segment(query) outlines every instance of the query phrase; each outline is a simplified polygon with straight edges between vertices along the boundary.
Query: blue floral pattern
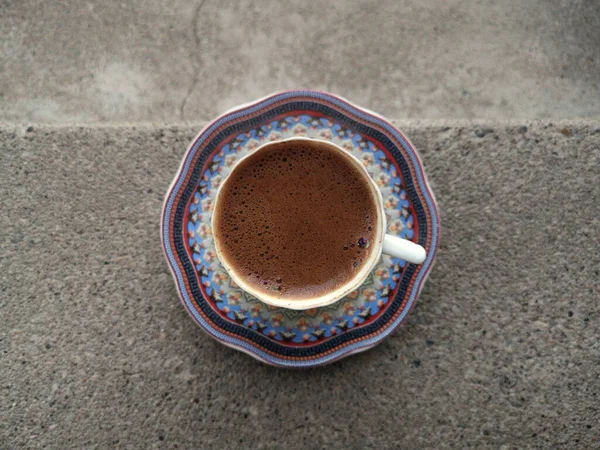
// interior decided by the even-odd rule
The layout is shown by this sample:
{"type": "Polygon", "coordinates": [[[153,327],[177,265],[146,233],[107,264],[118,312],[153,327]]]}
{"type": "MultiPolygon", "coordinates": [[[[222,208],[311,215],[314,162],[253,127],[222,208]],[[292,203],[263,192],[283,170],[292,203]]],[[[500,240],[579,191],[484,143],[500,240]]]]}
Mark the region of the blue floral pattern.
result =
{"type": "Polygon", "coordinates": [[[304,136],[331,141],[350,152],[361,161],[382,192],[386,214],[388,233],[412,240],[414,236],[414,215],[396,165],[374,141],[334,122],[330,119],[305,115],[289,115],[237,136],[223,146],[207,165],[190,206],[186,227],[193,260],[203,289],[212,306],[223,316],[278,341],[299,344],[325,340],[372,320],[382,312],[393,298],[406,263],[402,260],[384,255],[362,286],[338,302],[325,307],[302,311],[271,307],[242,291],[230,278],[216,256],[211,227],[211,221],[215,196],[218,188],[238,159],[253,151],[265,142],[283,139],[294,136],[304,136]]]}

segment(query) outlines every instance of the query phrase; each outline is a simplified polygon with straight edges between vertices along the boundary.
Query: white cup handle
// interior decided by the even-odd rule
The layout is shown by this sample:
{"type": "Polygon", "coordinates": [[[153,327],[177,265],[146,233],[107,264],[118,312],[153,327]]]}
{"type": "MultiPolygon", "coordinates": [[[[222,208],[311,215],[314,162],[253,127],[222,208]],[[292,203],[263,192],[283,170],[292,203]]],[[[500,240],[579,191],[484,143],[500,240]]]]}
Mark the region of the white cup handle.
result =
{"type": "Polygon", "coordinates": [[[385,254],[402,259],[410,263],[419,264],[423,263],[426,258],[426,252],[423,247],[411,241],[387,234],[384,237],[382,252],[385,254]]]}

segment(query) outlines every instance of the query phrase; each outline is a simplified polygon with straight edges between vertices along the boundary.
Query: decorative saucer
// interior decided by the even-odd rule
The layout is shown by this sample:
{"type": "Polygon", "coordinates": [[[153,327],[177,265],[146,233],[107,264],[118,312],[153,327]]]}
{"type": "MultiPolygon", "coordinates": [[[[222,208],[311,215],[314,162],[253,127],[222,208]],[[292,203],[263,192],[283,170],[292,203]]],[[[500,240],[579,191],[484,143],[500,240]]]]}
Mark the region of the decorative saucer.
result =
{"type": "Polygon", "coordinates": [[[290,367],[307,367],[321,365],[373,347],[393,332],[404,320],[415,303],[434,262],[439,242],[439,215],[420,160],[410,141],[396,128],[381,117],[334,95],[312,91],[291,91],[280,93],[228,112],[204,128],[193,141],[166,196],[161,222],[162,243],[183,304],[194,320],[210,335],[221,342],[272,365],[290,367]],[[421,265],[408,264],[402,260],[383,255],[363,285],[341,300],[329,306],[302,311],[271,307],[242,291],[229,277],[217,258],[210,226],[214,200],[217,189],[236,161],[265,142],[283,139],[293,136],[304,136],[333,141],[359,158],[382,191],[386,210],[388,232],[422,245],[427,250],[427,260],[421,265]]]}

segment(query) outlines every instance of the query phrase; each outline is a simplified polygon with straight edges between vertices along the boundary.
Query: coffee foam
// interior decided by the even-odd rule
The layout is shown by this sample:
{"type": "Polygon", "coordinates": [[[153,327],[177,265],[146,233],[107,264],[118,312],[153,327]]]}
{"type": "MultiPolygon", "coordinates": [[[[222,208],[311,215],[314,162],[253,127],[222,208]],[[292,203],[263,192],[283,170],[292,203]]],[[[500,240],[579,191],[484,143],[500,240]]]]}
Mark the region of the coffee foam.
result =
{"type": "Polygon", "coordinates": [[[284,143],[274,144],[245,159],[228,178],[221,191],[215,218],[215,237],[220,240],[222,255],[236,273],[254,288],[279,298],[302,299],[318,297],[347,283],[368,259],[371,249],[358,243],[362,239],[369,243],[374,240],[377,217],[375,201],[363,174],[345,158],[321,143],[284,143]]]}

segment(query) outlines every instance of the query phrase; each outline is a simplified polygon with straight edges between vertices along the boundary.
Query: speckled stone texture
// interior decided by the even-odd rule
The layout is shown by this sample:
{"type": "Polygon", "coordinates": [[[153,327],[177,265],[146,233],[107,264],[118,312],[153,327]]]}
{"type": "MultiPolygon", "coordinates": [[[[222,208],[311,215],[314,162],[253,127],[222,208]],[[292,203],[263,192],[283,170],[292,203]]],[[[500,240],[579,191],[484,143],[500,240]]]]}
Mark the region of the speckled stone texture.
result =
{"type": "Polygon", "coordinates": [[[442,213],[442,238],[438,260],[413,313],[397,334],[375,349],[319,369],[296,371],[269,367],[213,341],[194,324],[180,304],[159,243],[159,217],[163,197],[190,140],[200,128],[0,126],[0,423],[0,449],[283,449],[591,449],[600,447],[600,260],[600,121],[483,123],[478,124],[410,122],[398,123],[419,149],[442,213]]]}

